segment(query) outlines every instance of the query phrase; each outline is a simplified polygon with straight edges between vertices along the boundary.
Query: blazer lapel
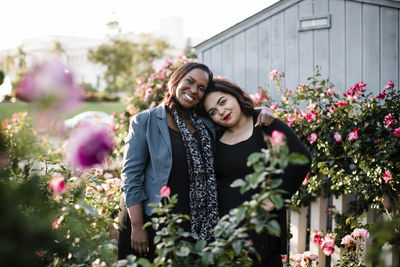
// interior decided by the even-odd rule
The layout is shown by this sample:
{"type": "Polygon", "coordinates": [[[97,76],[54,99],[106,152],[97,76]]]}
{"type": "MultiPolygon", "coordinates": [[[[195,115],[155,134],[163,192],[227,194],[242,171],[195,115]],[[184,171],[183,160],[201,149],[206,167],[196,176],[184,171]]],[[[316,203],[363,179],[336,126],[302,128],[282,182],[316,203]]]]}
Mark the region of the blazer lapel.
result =
{"type": "Polygon", "coordinates": [[[172,156],[171,142],[168,128],[166,115],[166,111],[165,106],[160,105],[160,106],[157,107],[157,124],[162,137],[167,145],[168,150],[172,156]]]}

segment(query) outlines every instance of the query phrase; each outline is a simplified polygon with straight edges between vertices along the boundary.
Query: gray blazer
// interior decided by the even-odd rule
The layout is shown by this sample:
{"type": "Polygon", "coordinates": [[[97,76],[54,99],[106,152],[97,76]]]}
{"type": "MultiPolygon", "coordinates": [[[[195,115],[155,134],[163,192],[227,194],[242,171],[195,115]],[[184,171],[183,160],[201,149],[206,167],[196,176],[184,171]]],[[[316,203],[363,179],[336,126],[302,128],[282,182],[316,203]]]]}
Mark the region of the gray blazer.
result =
{"type": "MultiPolygon", "coordinates": [[[[159,106],[139,113],[132,117],[130,123],[129,132],[125,142],[123,161],[122,178],[123,183],[122,188],[122,192],[127,207],[143,202],[144,213],[150,216],[152,213],[152,208],[147,204],[152,203],[157,203],[161,200],[160,193],[160,189],[163,185],[167,185],[172,165],[172,150],[166,115],[166,108],[163,104],[159,106]]],[[[212,121],[205,118],[201,118],[207,127],[212,131],[215,137],[215,127],[212,121]]]]}

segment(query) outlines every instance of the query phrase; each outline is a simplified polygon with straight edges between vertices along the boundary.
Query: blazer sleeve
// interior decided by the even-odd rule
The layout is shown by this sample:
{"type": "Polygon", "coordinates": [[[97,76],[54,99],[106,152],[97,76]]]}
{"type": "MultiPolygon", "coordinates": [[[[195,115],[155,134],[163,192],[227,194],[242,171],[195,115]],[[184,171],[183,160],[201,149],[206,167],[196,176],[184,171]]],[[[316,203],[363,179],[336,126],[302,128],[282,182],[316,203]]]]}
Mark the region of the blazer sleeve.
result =
{"type": "Polygon", "coordinates": [[[284,197],[289,199],[299,188],[310,169],[312,160],[310,152],[308,150],[293,131],[290,127],[279,119],[275,119],[273,123],[268,127],[266,128],[266,132],[269,136],[275,130],[285,133],[287,143],[290,153],[296,152],[305,155],[310,161],[306,164],[302,165],[298,165],[290,164],[285,168],[284,172],[281,177],[283,181],[283,183],[280,188],[288,192],[284,197]]]}
{"type": "Polygon", "coordinates": [[[144,188],[145,174],[145,169],[148,163],[149,157],[149,151],[146,138],[147,122],[149,118],[149,112],[142,112],[132,117],[130,123],[128,135],[125,142],[123,158],[122,179],[122,187],[121,189],[126,202],[127,207],[137,204],[147,199],[144,188]]]}

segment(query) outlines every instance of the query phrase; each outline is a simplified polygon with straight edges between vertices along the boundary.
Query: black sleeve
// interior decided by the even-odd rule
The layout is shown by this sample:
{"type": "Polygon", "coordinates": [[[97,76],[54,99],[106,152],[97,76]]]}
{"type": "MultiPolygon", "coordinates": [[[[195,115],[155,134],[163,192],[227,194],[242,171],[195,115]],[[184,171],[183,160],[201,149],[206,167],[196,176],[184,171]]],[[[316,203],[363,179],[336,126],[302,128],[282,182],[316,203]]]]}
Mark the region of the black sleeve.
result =
{"type": "Polygon", "coordinates": [[[308,150],[296,135],[290,127],[279,119],[275,119],[273,123],[268,127],[265,128],[265,132],[270,136],[274,130],[280,131],[285,134],[290,153],[296,152],[305,155],[310,161],[306,164],[302,165],[298,165],[290,164],[285,168],[284,172],[281,177],[283,179],[283,183],[280,188],[288,192],[284,197],[289,199],[299,188],[311,167],[311,155],[308,150]]]}

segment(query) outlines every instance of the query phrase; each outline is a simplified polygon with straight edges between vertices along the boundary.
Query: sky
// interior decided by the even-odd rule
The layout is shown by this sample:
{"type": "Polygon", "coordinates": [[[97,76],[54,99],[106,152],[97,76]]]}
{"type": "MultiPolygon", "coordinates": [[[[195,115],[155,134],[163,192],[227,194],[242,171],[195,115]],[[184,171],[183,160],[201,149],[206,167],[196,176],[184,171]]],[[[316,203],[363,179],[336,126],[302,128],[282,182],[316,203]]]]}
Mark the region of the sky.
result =
{"type": "Polygon", "coordinates": [[[123,32],[131,32],[137,33],[157,31],[160,26],[160,18],[177,17],[182,17],[184,36],[193,38],[205,40],[264,9],[279,0],[249,0],[245,1],[223,0],[203,0],[199,1],[183,0],[67,0],[2,0],[2,7],[0,11],[0,50],[18,47],[23,39],[53,35],[61,35],[94,38],[101,38],[105,36],[107,28],[105,23],[117,19],[123,32]]]}

